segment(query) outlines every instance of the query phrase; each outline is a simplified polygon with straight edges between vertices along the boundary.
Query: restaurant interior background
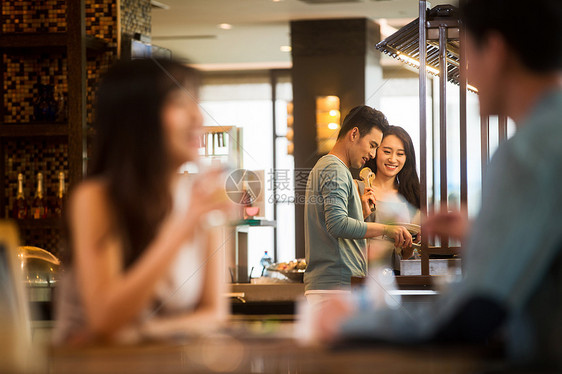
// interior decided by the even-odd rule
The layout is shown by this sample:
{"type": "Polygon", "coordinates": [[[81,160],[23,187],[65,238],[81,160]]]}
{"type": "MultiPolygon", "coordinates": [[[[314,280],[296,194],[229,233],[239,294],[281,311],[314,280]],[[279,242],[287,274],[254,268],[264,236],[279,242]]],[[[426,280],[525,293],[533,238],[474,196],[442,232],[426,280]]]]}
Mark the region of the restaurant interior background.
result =
{"type": "MultiPolygon", "coordinates": [[[[294,131],[291,127],[291,108],[300,103],[294,103],[292,31],[296,21],[366,20],[376,28],[378,39],[367,47],[373,49],[375,80],[365,82],[364,103],[381,110],[392,124],[404,127],[411,135],[419,156],[419,124],[418,69],[374,51],[374,44],[418,17],[418,0],[361,1],[305,0],[162,0],[86,0],[83,24],[65,21],[67,13],[81,17],[75,2],[48,0],[39,4],[32,1],[2,1],[0,48],[3,54],[1,66],[3,84],[0,134],[3,163],[0,172],[5,193],[0,196],[4,217],[12,216],[18,184],[18,174],[23,173],[25,197],[33,196],[37,172],[44,173],[46,194],[56,196],[61,170],[70,186],[80,180],[95,132],[91,127],[95,85],[103,71],[119,56],[142,55],[151,45],[153,53],[180,59],[195,66],[203,72],[200,100],[206,126],[238,128],[237,151],[238,167],[263,171],[263,210],[257,215],[276,222],[276,227],[250,227],[248,249],[248,272],[254,267],[254,276],[259,275],[260,259],[267,250],[277,263],[303,256],[302,218],[294,202],[294,131]],[[58,107],[53,118],[38,119],[34,107],[41,103],[34,101],[40,87],[53,87],[58,107]],[[277,183],[278,198],[274,200],[272,183],[277,183]],[[86,90],[86,101],[73,93],[86,90]],[[88,38],[81,39],[80,27],[84,27],[88,38]],[[51,37],[56,32],[63,32],[64,37],[51,37]],[[86,56],[79,54],[85,46],[86,56]],[[84,72],[78,67],[85,63],[84,72]]],[[[447,82],[447,185],[450,207],[459,206],[460,183],[459,154],[459,89],[447,82]]],[[[480,120],[476,93],[467,96],[468,130],[468,204],[470,217],[477,214],[482,175],[480,120]]],[[[429,152],[427,181],[430,209],[439,204],[439,110],[438,79],[432,79],[428,93],[429,152]]],[[[57,255],[60,229],[55,218],[40,220],[26,219],[19,222],[22,241],[44,248],[57,255]]],[[[499,142],[498,119],[491,119],[489,131],[489,154],[493,153],[499,142]]],[[[347,79],[352,72],[344,69],[321,78],[327,82],[347,79]]],[[[300,150],[301,154],[315,155],[317,144],[312,142],[300,150]]],[[[201,153],[210,162],[214,157],[207,146],[201,153]]],[[[508,135],[513,134],[514,126],[509,122],[508,135]]],[[[341,120],[347,112],[342,109],[341,120]]]]}
{"type": "MultiPolygon", "coordinates": [[[[277,228],[253,228],[249,237],[249,268],[260,269],[260,259],[265,250],[275,254],[275,261],[289,261],[296,256],[295,233],[294,178],[286,178],[290,183],[285,184],[285,175],[294,176],[294,157],[286,148],[291,141],[292,129],[287,140],[287,106],[292,100],[291,21],[339,18],[370,18],[380,25],[381,40],[392,34],[418,16],[418,1],[409,0],[373,1],[287,0],[250,0],[241,2],[193,0],[166,0],[162,6],[152,8],[152,43],[171,50],[174,57],[185,59],[203,71],[204,77],[201,93],[201,106],[205,116],[205,126],[235,126],[243,128],[242,152],[243,168],[265,171],[265,218],[277,221],[277,228]],[[279,198],[274,200],[270,180],[277,177],[279,198]]],[[[419,81],[417,69],[377,52],[382,70],[382,78],[367,89],[365,103],[382,111],[387,117],[390,124],[404,127],[410,134],[415,145],[419,172],[419,81]]],[[[460,206],[459,129],[459,90],[453,84],[447,83],[447,161],[449,203],[451,208],[460,206]]],[[[482,172],[480,153],[480,122],[477,95],[471,92],[467,97],[468,131],[468,202],[469,214],[472,218],[478,211],[482,172]]],[[[438,79],[432,79],[428,94],[428,123],[432,124],[430,153],[435,157],[428,157],[428,199],[439,205],[439,110],[438,79]]],[[[497,118],[491,118],[489,132],[490,155],[499,143],[497,118]]],[[[508,122],[508,136],[514,133],[514,124],[508,122]]],[[[456,1],[432,2],[432,6],[448,2],[454,5],[456,1]]],[[[325,80],[338,79],[326,75],[325,80]]],[[[345,77],[346,71],[342,70],[341,75],[345,77]]],[[[341,113],[342,120],[346,113],[341,113]]]]}

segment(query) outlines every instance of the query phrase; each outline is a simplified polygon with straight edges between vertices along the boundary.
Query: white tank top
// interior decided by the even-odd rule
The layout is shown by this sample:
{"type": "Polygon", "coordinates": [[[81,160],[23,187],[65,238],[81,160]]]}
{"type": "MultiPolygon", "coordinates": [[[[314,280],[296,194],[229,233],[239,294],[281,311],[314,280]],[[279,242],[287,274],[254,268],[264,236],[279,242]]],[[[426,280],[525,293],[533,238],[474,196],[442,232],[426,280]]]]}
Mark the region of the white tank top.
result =
{"type": "MultiPolygon", "coordinates": [[[[202,236],[196,234],[195,238],[191,241],[186,243],[180,248],[176,258],[171,265],[167,276],[159,282],[156,288],[157,306],[164,314],[179,312],[194,309],[197,305],[201,297],[205,270],[205,250],[206,246],[202,236]]],[[[182,175],[178,181],[174,195],[174,213],[184,213],[189,207],[189,201],[191,193],[192,182],[188,175],[182,175]]]]}

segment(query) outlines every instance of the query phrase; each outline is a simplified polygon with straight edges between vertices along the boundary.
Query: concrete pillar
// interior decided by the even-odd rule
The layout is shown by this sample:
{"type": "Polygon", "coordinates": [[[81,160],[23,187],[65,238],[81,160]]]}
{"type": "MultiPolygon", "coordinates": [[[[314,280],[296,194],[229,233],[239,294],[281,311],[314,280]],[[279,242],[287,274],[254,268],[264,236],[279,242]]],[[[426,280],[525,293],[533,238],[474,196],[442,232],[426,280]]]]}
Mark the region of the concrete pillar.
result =
{"type": "MultiPolygon", "coordinates": [[[[348,19],[308,20],[291,22],[292,57],[293,61],[292,76],[294,111],[294,154],[296,171],[312,168],[322,155],[318,153],[316,142],[316,96],[336,95],[340,98],[341,121],[354,106],[365,104],[377,107],[378,103],[371,97],[382,82],[382,70],[379,63],[380,53],[376,51],[375,46],[380,39],[380,28],[378,24],[366,18],[348,19]]],[[[304,257],[304,190],[297,185],[295,210],[296,230],[296,257],[304,257]]]]}

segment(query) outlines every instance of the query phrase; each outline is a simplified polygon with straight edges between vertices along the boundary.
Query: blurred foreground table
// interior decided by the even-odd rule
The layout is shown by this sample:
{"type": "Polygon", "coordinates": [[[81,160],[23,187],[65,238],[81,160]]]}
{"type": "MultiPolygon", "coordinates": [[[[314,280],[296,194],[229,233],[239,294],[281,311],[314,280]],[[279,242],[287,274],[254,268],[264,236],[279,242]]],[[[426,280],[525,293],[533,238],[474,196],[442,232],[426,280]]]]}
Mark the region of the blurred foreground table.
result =
{"type": "Polygon", "coordinates": [[[472,373],[487,372],[502,366],[501,359],[493,358],[475,350],[458,347],[436,347],[402,348],[368,345],[360,347],[329,348],[323,347],[301,347],[294,340],[287,338],[254,338],[234,337],[230,335],[217,335],[203,338],[196,338],[175,343],[154,343],[131,346],[105,346],[76,349],[55,349],[50,353],[49,364],[49,372],[54,374],[79,373],[83,374],[94,373],[215,373],[219,372],[250,373],[388,373],[472,373]]]}

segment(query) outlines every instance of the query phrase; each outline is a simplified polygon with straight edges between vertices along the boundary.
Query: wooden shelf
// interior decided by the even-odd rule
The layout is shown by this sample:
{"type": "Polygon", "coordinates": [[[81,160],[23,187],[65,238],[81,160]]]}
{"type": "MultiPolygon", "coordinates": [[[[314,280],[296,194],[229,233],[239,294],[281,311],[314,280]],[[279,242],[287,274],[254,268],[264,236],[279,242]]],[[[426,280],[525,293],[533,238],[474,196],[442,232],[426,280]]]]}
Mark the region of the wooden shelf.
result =
{"type": "Polygon", "coordinates": [[[409,288],[422,289],[427,288],[432,290],[435,286],[435,280],[439,278],[443,278],[443,276],[419,275],[413,276],[396,276],[396,282],[400,289],[405,289],[409,288]]]}
{"type": "MultiPolygon", "coordinates": [[[[6,49],[26,53],[32,53],[38,50],[43,50],[51,52],[56,51],[63,52],[66,48],[68,44],[68,33],[64,32],[60,33],[0,33],[0,49],[6,49]]],[[[85,45],[88,53],[100,53],[107,50],[108,46],[107,42],[101,39],[91,36],[86,36],[85,41],[85,45]]]]}
{"type": "Polygon", "coordinates": [[[38,123],[29,123],[7,124],[0,124],[0,138],[19,137],[59,137],[68,135],[68,124],[59,122],[51,123],[40,122],[38,123]]]}
{"type": "Polygon", "coordinates": [[[45,219],[31,219],[15,220],[17,223],[19,228],[22,229],[61,229],[62,225],[62,218],[47,218],[45,219]]]}
{"type": "Polygon", "coordinates": [[[108,50],[108,43],[104,40],[91,36],[86,36],[86,48],[89,54],[92,53],[101,53],[108,50]]]}
{"type": "Polygon", "coordinates": [[[462,248],[460,247],[453,247],[443,248],[439,246],[429,246],[428,251],[429,255],[441,255],[441,256],[445,255],[450,256],[454,255],[458,255],[462,253],[462,248]]]}
{"type": "Polygon", "coordinates": [[[251,218],[253,219],[248,219],[240,220],[233,225],[238,226],[263,226],[276,227],[276,221],[272,220],[260,219],[255,219],[251,218]]]}
{"type": "Polygon", "coordinates": [[[66,47],[68,38],[67,33],[2,33],[0,36],[0,48],[18,49],[35,48],[50,49],[60,47],[66,47]]]}
{"type": "MultiPolygon", "coordinates": [[[[38,140],[55,143],[68,143],[61,157],[65,157],[67,177],[66,181],[71,185],[79,183],[83,176],[84,137],[88,134],[83,122],[86,115],[87,100],[86,89],[88,83],[88,56],[95,56],[108,50],[111,43],[93,36],[85,36],[85,0],[65,0],[66,32],[4,33],[0,32],[0,54],[15,55],[15,59],[35,61],[38,57],[51,67],[62,63],[66,65],[66,72],[58,72],[66,77],[67,120],[58,122],[32,121],[25,123],[3,123],[4,118],[0,118],[0,173],[0,184],[6,184],[7,154],[10,147],[5,140],[22,142],[38,140]]],[[[63,220],[59,218],[50,218],[46,219],[36,219],[15,220],[21,231],[31,232],[31,237],[39,243],[57,239],[63,228],[63,220]]],[[[0,71],[0,80],[5,85],[13,80],[12,77],[20,76],[19,72],[7,70],[7,66],[2,66],[3,71],[0,71]]],[[[0,197],[0,207],[5,210],[10,198],[3,193],[0,197]]],[[[5,93],[0,87],[0,106],[5,106],[5,93]]],[[[48,157],[39,149],[37,157],[42,158],[48,157]]]]}
{"type": "Polygon", "coordinates": [[[94,138],[96,134],[96,129],[92,126],[87,126],[86,129],[86,136],[90,138],[94,138]]]}

